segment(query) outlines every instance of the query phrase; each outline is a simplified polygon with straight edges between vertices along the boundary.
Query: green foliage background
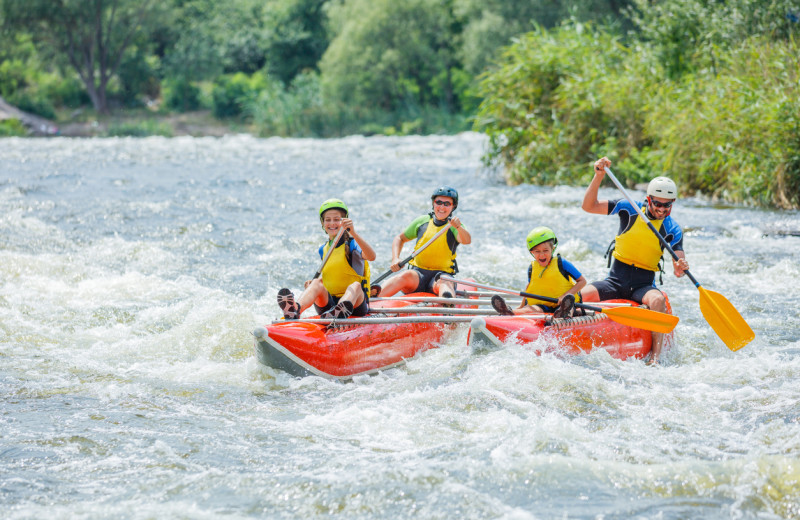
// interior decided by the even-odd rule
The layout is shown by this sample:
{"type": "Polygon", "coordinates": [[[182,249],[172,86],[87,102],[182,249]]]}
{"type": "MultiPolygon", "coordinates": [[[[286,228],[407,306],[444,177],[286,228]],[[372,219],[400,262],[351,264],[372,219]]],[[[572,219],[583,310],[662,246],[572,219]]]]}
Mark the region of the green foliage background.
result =
{"type": "MultiPolygon", "coordinates": [[[[112,135],[170,135],[173,129],[157,119],[201,110],[225,124],[261,135],[329,137],[357,133],[408,134],[451,133],[474,128],[490,136],[486,162],[502,166],[510,182],[585,184],[590,173],[588,166],[599,154],[611,156],[618,174],[632,184],[662,173],[677,179],[684,193],[701,193],[727,200],[791,208],[800,207],[800,118],[797,47],[800,7],[793,0],[464,0],[115,0],[0,0],[0,96],[21,109],[64,123],[79,113],[140,113],[107,128],[112,135]],[[79,50],[96,59],[91,66],[76,62],[70,42],[80,42],[79,50]],[[105,46],[84,37],[101,29],[105,46]]],[[[19,135],[20,125],[6,120],[2,135],[19,135]]]]}
{"type": "Polygon", "coordinates": [[[788,208],[800,208],[800,50],[797,39],[799,10],[792,2],[740,0],[723,4],[690,0],[654,3],[641,0],[629,14],[638,31],[624,35],[606,26],[569,21],[551,30],[540,28],[523,36],[504,50],[497,67],[484,75],[480,91],[483,98],[475,125],[490,136],[490,149],[484,160],[504,166],[510,181],[543,184],[586,184],[591,176],[591,164],[598,156],[609,155],[619,176],[631,186],[661,173],[676,179],[683,194],[699,193],[723,200],[788,208]]]}

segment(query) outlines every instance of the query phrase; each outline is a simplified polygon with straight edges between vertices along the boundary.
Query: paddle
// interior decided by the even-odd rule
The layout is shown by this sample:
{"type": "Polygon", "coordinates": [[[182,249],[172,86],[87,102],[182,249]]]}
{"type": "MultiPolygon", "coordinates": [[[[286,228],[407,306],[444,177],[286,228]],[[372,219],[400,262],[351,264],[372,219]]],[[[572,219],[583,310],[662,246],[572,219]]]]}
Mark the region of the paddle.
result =
{"type": "Polygon", "coordinates": [[[492,302],[488,299],[454,298],[430,297],[421,296],[419,297],[414,296],[410,297],[389,297],[385,298],[379,297],[370,299],[370,303],[390,301],[439,304],[476,306],[490,306],[492,302]]]}
{"type": "Polygon", "coordinates": [[[383,324],[418,323],[440,323],[444,324],[457,323],[469,323],[476,318],[473,316],[400,316],[396,317],[360,317],[356,318],[350,317],[345,319],[313,318],[293,320],[274,320],[271,324],[285,324],[288,326],[305,323],[327,325],[333,323],[341,326],[360,325],[383,324]]]}
{"type": "Polygon", "coordinates": [[[493,309],[456,308],[436,306],[405,306],[403,307],[386,308],[388,307],[369,308],[369,312],[373,314],[379,313],[382,314],[430,314],[453,315],[499,315],[499,313],[493,309]]]}
{"type": "MultiPolygon", "coordinates": [[[[753,340],[755,335],[751,328],[736,309],[724,296],[719,293],[703,288],[687,269],[685,273],[699,291],[700,295],[699,303],[702,314],[715,332],[731,351],[735,351],[743,347],[753,340]]],[[[633,200],[608,167],[606,167],[605,172],[651,230],[658,238],[661,244],[670,254],[675,261],[679,259],[675,252],[645,215],[641,209],[633,200]]]]}
{"type": "MultiPolygon", "coordinates": [[[[611,320],[628,326],[656,332],[668,333],[672,331],[679,321],[678,316],[657,312],[639,307],[627,307],[605,308],[575,302],[575,306],[607,315],[611,320]]],[[[511,294],[556,303],[558,299],[522,292],[480,284],[465,280],[458,280],[443,274],[440,278],[461,284],[507,294],[511,294]]]]}
{"type": "Polygon", "coordinates": [[[312,280],[319,277],[330,256],[338,244],[341,237],[345,230],[345,226],[341,226],[334,239],[331,246],[327,252],[324,256],[320,265],[312,280]]]}
{"type": "MultiPolygon", "coordinates": [[[[415,250],[407,257],[397,264],[401,268],[414,258],[441,236],[447,232],[450,228],[449,219],[447,224],[425,243],[415,250]]],[[[371,281],[371,285],[376,285],[390,275],[395,272],[390,269],[376,279],[371,281]]]]}
{"type": "MultiPolygon", "coordinates": [[[[440,323],[444,324],[465,323],[470,323],[477,319],[482,319],[472,316],[399,316],[395,317],[351,317],[344,319],[303,318],[296,320],[273,320],[272,325],[283,324],[291,327],[302,323],[327,325],[333,323],[340,326],[386,324],[421,323],[440,323]]],[[[545,314],[531,314],[529,315],[520,315],[514,317],[521,319],[540,319],[548,315],[545,314]]]]}

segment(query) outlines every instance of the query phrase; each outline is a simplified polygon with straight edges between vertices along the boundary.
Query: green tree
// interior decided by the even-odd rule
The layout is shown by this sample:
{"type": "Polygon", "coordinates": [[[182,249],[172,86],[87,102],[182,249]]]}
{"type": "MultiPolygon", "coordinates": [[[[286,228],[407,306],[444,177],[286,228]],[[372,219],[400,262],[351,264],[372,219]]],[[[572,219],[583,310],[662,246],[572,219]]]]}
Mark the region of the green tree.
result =
{"type": "Polygon", "coordinates": [[[501,47],[510,44],[513,38],[537,27],[551,28],[570,18],[579,21],[605,21],[625,25],[621,13],[630,6],[631,0],[574,0],[569,2],[561,0],[454,0],[455,15],[464,20],[463,42],[460,48],[460,58],[468,72],[473,75],[481,73],[496,58],[501,47]]]}
{"type": "Polygon", "coordinates": [[[276,25],[269,51],[269,72],[286,84],[290,84],[294,78],[305,71],[318,71],[317,66],[329,43],[325,25],[328,20],[325,7],[329,0],[282,0],[276,3],[283,9],[277,10],[276,25]]]}
{"type": "Polygon", "coordinates": [[[108,112],[107,90],[110,82],[117,72],[127,50],[137,42],[143,43],[148,33],[154,26],[165,22],[166,9],[160,3],[153,0],[3,0],[2,8],[5,25],[14,31],[24,31],[30,33],[41,53],[58,61],[66,61],[77,73],[83,83],[95,109],[102,113],[108,112]]]}
{"type": "Polygon", "coordinates": [[[452,88],[445,79],[440,95],[445,99],[437,99],[435,78],[443,71],[447,72],[455,65],[453,43],[455,36],[451,29],[452,15],[445,0],[408,0],[401,2],[390,0],[348,0],[330,7],[331,26],[334,36],[320,63],[324,92],[332,101],[355,107],[372,107],[387,110],[402,110],[439,102],[446,103],[446,98],[452,98],[452,88]]]}
{"type": "Polygon", "coordinates": [[[303,70],[315,68],[327,45],[324,27],[326,17],[323,7],[327,0],[230,0],[223,2],[215,0],[176,0],[177,10],[173,45],[165,50],[165,61],[169,74],[193,81],[215,78],[220,75],[240,72],[250,74],[266,68],[270,74],[287,83],[303,70]]]}

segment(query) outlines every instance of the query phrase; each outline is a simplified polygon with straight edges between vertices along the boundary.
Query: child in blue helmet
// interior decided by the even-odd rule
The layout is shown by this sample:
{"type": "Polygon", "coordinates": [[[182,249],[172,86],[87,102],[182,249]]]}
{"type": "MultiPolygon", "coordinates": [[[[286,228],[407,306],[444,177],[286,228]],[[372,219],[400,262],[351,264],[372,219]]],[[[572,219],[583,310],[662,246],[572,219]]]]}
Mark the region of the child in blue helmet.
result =
{"type": "Polygon", "coordinates": [[[504,299],[498,295],[492,296],[492,305],[500,314],[509,315],[514,314],[553,313],[555,318],[564,318],[572,316],[576,299],[580,300],[579,291],[587,284],[586,280],[573,264],[557,255],[553,257],[558,241],[553,231],[547,227],[537,227],[530,232],[526,239],[527,248],[534,258],[528,270],[528,285],[524,292],[558,299],[558,303],[553,305],[545,301],[532,298],[524,298],[518,308],[513,310],[509,309],[504,299]]]}
{"type": "Polygon", "coordinates": [[[319,277],[305,283],[305,290],[296,302],[292,292],[286,288],[280,289],[277,300],[285,319],[298,319],[301,313],[313,304],[321,318],[346,318],[351,315],[364,316],[368,311],[369,279],[370,275],[369,262],[376,258],[376,253],[366,240],[357,233],[349,216],[349,211],[344,202],[338,199],[329,199],[322,204],[319,211],[320,222],[328,237],[327,242],[318,248],[321,260],[332,246],[334,249],[324,266],[319,277]],[[331,244],[342,226],[346,229],[337,244],[331,244]]]}
{"type": "Polygon", "coordinates": [[[438,279],[442,273],[452,275],[457,272],[456,259],[456,248],[461,244],[471,244],[471,236],[458,217],[452,214],[458,206],[458,193],[453,187],[443,186],[435,189],[431,196],[432,211],[415,219],[404,231],[395,237],[392,244],[392,258],[390,269],[397,274],[388,279],[383,287],[373,286],[373,296],[379,295],[386,297],[391,296],[401,291],[406,294],[413,292],[427,292],[450,298],[454,295],[453,283],[438,279]],[[416,238],[415,251],[419,249],[436,235],[444,226],[449,226],[450,230],[435,240],[410,261],[407,270],[400,272],[400,256],[403,245],[416,238]]]}

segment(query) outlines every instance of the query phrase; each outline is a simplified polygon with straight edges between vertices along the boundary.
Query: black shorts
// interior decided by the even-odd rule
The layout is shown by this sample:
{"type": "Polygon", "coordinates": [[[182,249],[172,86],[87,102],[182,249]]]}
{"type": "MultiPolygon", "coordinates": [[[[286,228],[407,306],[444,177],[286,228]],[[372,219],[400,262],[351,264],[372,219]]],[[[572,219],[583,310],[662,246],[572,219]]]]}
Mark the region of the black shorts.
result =
{"type": "Polygon", "coordinates": [[[409,269],[416,271],[419,276],[419,282],[417,287],[411,292],[421,292],[434,293],[433,287],[441,274],[449,274],[444,271],[423,269],[416,266],[409,265],[409,269]]]}
{"type": "Polygon", "coordinates": [[[612,299],[627,299],[641,304],[646,293],[653,289],[658,290],[655,284],[655,272],[625,264],[615,259],[612,264],[608,277],[604,280],[590,283],[597,289],[600,301],[612,299]]]}
{"type": "MultiPolygon", "coordinates": [[[[336,297],[328,293],[328,304],[323,307],[313,304],[318,315],[320,315],[336,306],[340,299],[340,297],[336,297]]],[[[354,308],[352,316],[362,317],[367,315],[369,310],[369,299],[366,294],[360,306],[354,308]]]]}

